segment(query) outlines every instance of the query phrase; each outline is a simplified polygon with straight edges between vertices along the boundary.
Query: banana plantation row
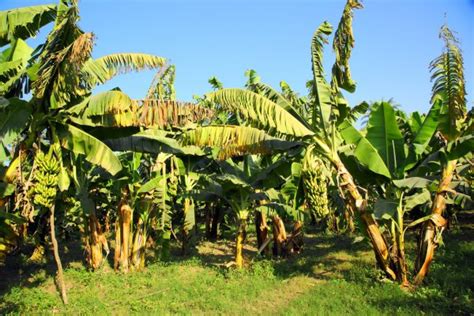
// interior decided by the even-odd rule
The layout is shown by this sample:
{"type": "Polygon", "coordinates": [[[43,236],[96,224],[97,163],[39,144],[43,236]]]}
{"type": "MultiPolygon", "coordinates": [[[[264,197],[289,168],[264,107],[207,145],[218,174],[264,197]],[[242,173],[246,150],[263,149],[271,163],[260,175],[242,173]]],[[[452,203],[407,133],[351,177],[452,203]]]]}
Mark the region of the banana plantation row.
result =
{"type": "Polygon", "coordinates": [[[2,260],[16,252],[25,242],[37,245],[29,260],[40,258],[51,245],[58,270],[58,284],[63,300],[67,302],[58,242],[80,234],[90,270],[99,269],[109,254],[113,257],[116,271],[140,270],[146,265],[146,248],[157,248],[165,261],[169,254],[170,241],[177,241],[185,254],[193,245],[200,226],[204,226],[207,238],[216,239],[219,225],[235,226],[235,267],[245,267],[242,251],[249,223],[254,223],[260,256],[269,254],[271,248],[277,257],[300,251],[305,225],[322,225],[328,229],[351,233],[359,230],[372,245],[377,265],[388,278],[405,286],[422,284],[451,214],[472,205],[472,153],[474,145],[472,111],[467,111],[462,54],[457,40],[446,25],[441,28],[442,54],[431,63],[433,88],[430,108],[426,114],[415,112],[408,115],[390,102],[363,103],[351,108],[342,93],[355,93],[356,83],[351,76],[349,61],[354,43],[352,28],[353,13],[363,6],[356,0],[348,0],[337,28],[325,21],[318,26],[310,42],[310,59],[313,76],[307,83],[308,95],[300,96],[283,80],[278,90],[262,82],[254,70],[248,70],[245,88],[225,89],[216,77],[209,80],[213,91],[189,103],[176,101],[174,88],[175,68],[162,57],[137,53],[114,54],[93,59],[94,35],[78,28],[79,15],[76,0],[60,0],[57,5],[41,5],[0,12],[0,138],[0,251],[2,260]],[[157,72],[143,100],[133,100],[118,88],[100,93],[92,93],[94,88],[123,73],[156,68],[157,72]],[[405,232],[412,228],[419,237],[415,271],[408,271],[405,253],[405,232]],[[34,49],[24,41],[50,22],[54,26],[43,43],[34,49]],[[323,69],[323,51],[333,33],[332,44],[335,60],[328,76],[323,69]],[[355,123],[363,121],[361,130],[355,123]]]}

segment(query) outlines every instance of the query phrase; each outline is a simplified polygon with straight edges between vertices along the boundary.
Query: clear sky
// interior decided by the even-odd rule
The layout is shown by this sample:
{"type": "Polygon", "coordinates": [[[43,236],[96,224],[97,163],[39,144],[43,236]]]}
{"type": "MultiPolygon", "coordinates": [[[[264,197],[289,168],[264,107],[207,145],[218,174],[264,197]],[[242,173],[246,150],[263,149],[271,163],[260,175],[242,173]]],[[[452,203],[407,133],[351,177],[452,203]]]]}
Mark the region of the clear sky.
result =
{"type": "MultiPolygon", "coordinates": [[[[129,0],[80,0],[81,25],[84,30],[94,32],[97,38],[94,53],[95,57],[114,52],[144,52],[166,57],[177,66],[176,88],[179,99],[190,100],[194,94],[201,95],[210,90],[208,78],[215,75],[228,87],[241,87],[245,81],[244,73],[246,69],[253,68],[259,73],[263,81],[277,87],[280,80],[286,80],[296,91],[306,94],[305,82],[311,78],[310,47],[311,36],[317,26],[326,19],[336,28],[346,1],[330,0],[129,0]]],[[[393,98],[405,110],[409,112],[416,110],[426,112],[429,106],[431,85],[428,67],[430,61],[441,53],[442,43],[438,36],[440,26],[447,20],[450,27],[458,33],[464,54],[469,108],[474,104],[474,0],[364,0],[364,9],[355,11],[354,28],[356,42],[351,61],[353,78],[359,83],[355,94],[346,94],[352,106],[363,100],[371,101],[393,98]]],[[[118,77],[98,90],[108,89],[118,86],[134,98],[140,98],[145,95],[154,72],[146,72],[118,77]]],[[[16,7],[54,2],[54,0],[0,0],[0,10],[16,7]]],[[[325,55],[326,68],[329,73],[334,58],[329,46],[325,55]]]]}

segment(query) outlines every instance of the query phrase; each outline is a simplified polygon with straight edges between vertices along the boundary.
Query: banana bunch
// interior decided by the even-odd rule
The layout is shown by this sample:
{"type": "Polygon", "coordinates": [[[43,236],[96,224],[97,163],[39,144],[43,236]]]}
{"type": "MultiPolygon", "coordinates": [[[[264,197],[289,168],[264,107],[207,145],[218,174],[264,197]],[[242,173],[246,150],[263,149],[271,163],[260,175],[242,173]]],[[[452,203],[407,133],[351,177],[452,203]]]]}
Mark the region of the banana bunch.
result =
{"type": "Polygon", "coordinates": [[[48,208],[52,207],[57,193],[60,166],[58,161],[50,150],[49,154],[45,154],[40,150],[35,157],[35,162],[37,169],[35,170],[33,178],[35,182],[32,192],[34,197],[34,203],[41,206],[48,208]]]}
{"type": "Polygon", "coordinates": [[[303,160],[302,173],[303,182],[306,200],[310,210],[315,214],[317,218],[322,219],[330,214],[327,190],[327,180],[326,167],[320,158],[314,154],[312,150],[308,150],[303,160]]]}

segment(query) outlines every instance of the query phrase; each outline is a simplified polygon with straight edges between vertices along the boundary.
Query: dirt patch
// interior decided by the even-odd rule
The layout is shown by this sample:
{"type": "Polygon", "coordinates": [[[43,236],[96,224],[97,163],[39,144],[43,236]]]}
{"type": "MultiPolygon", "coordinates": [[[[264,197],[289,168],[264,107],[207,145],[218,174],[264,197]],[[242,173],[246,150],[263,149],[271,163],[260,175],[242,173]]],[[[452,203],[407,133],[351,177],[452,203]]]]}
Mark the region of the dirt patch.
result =
{"type": "MultiPolygon", "coordinates": [[[[201,257],[202,261],[207,264],[215,266],[222,266],[230,263],[234,261],[235,251],[235,242],[232,240],[218,240],[220,241],[213,242],[205,241],[200,243],[197,247],[198,256],[201,257]]],[[[244,257],[247,262],[251,261],[256,255],[258,249],[254,246],[257,241],[253,239],[249,239],[244,245],[243,253],[244,257]]]]}

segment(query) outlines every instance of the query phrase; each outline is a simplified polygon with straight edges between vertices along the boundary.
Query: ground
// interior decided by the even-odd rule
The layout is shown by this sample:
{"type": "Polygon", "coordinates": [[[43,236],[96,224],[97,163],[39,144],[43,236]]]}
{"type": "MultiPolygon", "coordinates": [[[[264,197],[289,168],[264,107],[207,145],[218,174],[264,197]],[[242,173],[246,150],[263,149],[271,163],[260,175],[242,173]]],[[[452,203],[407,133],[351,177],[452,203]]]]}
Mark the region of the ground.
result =
{"type": "MultiPolygon", "coordinates": [[[[302,253],[285,259],[257,260],[251,239],[246,248],[247,267],[241,272],[225,266],[232,258],[232,242],[224,240],[214,243],[202,241],[194,253],[186,257],[174,255],[170,262],[150,262],[145,271],[129,273],[125,275],[116,273],[106,265],[101,271],[89,272],[75,256],[63,255],[66,268],[65,276],[69,295],[69,305],[62,304],[51,276],[54,266],[29,266],[9,265],[0,269],[0,314],[12,313],[113,314],[145,313],[216,314],[248,314],[332,315],[427,314],[474,314],[474,224],[465,224],[445,234],[444,246],[439,250],[425,285],[415,291],[401,290],[398,285],[385,280],[374,266],[374,258],[367,241],[354,242],[356,238],[347,236],[327,235],[309,230],[305,238],[305,247],[302,253]]],[[[407,253],[413,256],[414,244],[410,242],[407,253]]],[[[474,215],[471,211],[467,216],[468,222],[473,223],[474,215]]]]}

